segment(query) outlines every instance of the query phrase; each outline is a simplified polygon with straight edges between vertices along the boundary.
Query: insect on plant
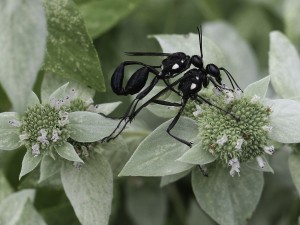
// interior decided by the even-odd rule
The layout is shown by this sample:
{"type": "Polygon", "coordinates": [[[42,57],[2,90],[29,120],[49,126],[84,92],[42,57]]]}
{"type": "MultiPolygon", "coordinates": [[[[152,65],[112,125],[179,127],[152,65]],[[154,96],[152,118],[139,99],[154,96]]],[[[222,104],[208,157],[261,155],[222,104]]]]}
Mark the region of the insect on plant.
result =
{"type": "Polygon", "coordinates": [[[179,107],[179,111],[170,124],[167,129],[167,133],[178,141],[191,147],[193,143],[182,139],[172,134],[171,131],[177,123],[185,108],[189,100],[192,100],[200,104],[205,103],[217,108],[222,111],[231,115],[238,120],[233,114],[213,104],[208,100],[198,94],[202,88],[207,88],[210,82],[219,90],[225,90],[233,92],[236,88],[240,90],[238,85],[230,73],[225,68],[216,66],[215,64],[208,64],[204,67],[203,59],[202,40],[202,31],[201,26],[197,27],[198,31],[200,50],[200,55],[189,56],[182,52],[170,53],[142,52],[128,52],[127,55],[134,56],[166,56],[166,58],[162,61],[161,66],[152,66],[136,61],[126,61],[120,64],[114,72],[111,79],[111,86],[113,91],[119,95],[132,95],[138,93],[134,100],[131,103],[127,110],[114,130],[109,136],[105,137],[102,141],[109,141],[116,138],[125,128],[128,123],[133,121],[133,120],[142,109],[151,103],[154,103],[166,106],[172,106],[179,107]],[[152,90],[159,80],[162,80],[166,85],[166,87],[137,108],[138,102],[146,96],[152,90]],[[123,89],[124,68],[129,65],[142,65],[142,68],[138,69],[130,78],[123,89]],[[181,103],[170,102],[157,99],[166,92],[171,90],[181,97],[181,103]],[[232,87],[232,89],[227,88],[222,82],[221,71],[224,71],[230,82],[232,87]],[[149,86],[143,89],[145,87],[149,73],[153,73],[155,76],[152,80],[149,86]],[[177,76],[183,72],[185,72],[184,75],[172,83],[169,82],[169,79],[177,76]],[[156,69],[161,67],[161,72],[156,69]],[[192,64],[195,68],[190,69],[192,64]],[[121,128],[122,121],[124,123],[121,128]]]}

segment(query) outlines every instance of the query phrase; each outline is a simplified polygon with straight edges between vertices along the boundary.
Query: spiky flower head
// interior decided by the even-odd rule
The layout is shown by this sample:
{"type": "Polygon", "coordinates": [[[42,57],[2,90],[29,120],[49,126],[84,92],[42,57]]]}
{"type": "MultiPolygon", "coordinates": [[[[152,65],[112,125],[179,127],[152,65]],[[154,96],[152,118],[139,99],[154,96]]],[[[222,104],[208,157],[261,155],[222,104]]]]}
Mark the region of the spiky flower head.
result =
{"type": "Polygon", "coordinates": [[[212,94],[209,98],[210,101],[214,106],[207,104],[195,105],[193,115],[197,121],[199,126],[199,133],[198,137],[202,148],[206,150],[213,155],[216,156],[218,161],[227,166],[231,166],[230,174],[233,176],[236,172],[239,173],[240,163],[246,162],[251,160],[256,159],[260,167],[264,167],[264,163],[261,162],[261,157],[264,153],[273,154],[274,150],[274,147],[269,145],[269,133],[272,129],[270,122],[270,115],[271,111],[269,107],[262,105],[258,96],[249,97],[245,96],[241,96],[240,91],[233,92],[225,91],[223,93],[218,95],[212,94]]]}

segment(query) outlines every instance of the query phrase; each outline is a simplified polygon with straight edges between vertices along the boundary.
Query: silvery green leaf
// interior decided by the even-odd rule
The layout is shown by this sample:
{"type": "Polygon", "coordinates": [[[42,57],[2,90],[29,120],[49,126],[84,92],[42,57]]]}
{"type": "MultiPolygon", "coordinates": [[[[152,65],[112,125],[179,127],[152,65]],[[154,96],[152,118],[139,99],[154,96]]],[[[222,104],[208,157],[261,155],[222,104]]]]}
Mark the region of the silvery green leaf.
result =
{"type": "Polygon", "coordinates": [[[83,163],[82,159],[79,157],[74,148],[70,143],[66,142],[64,142],[61,146],[55,147],[56,152],[63,158],[68,160],[71,161],[77,162],[81,162],[83,163]]]}
{"type": "Polygon", "coordinates": [[[184,177],[190,173],[191,171],[190,169],[179,173],[165,176],[164,175],[161,179],[160,187],[163,187],[180,179],[184,177]]]}
{"type": "Polygon", "coordinates": [[[202,148],[201,147],[201,143],[197,143],[199,144],[196,144],[179,158],[178,157],[178,161],[179,161],[192,164],[201,165],[210,163],[216,160],[217,158],[217,156],[215,156],[210,153],[206,150],[202,148]]]}
{"type": "Polygon", "coordinates": [[[300,195],[300,162],[300,154],[298,153],[293,153],[289,155],[289,157],[288,161],[290,173],[294,184],[296,187],[299,194],[300,195]]]}
{"type": "Polygon", "coordinates": [[[270,116],[272,129],[270,133],[270,138],[276,141],[283,143],[300,143],[300,113],[299,115],[300,109],[300,103],[296,101],[292,100],[284,99],[278,99],[276,100],[269,100],[265,102],[269,105],[273,111],[270,116]]]}
{"type": "MultiPolygon", "coordinates": [[[[213,63],[220,67],[224,67],[232,74],[234,78],[242,89],[246,87],[248,84],[253,82],[258,79],[258,71],[257,62],[254,53],[249,45],[230,24],[223,22],[220,21],[216,22],[208,22],[203,25],[203,35],[209,38],[216,43],[217,43],[223,54],[226,61],[223,63],[218,64],[213,61],[207,61],[205,53],[203,58],[205,63],[213,63]]],[[[225,73],[223,73],[221,78],[226,79],[225,73]]]]}
{"type": "Polygon", "coordinates": [[[52,157],[51,157],[48,155],[44,155],[41,161],[40,170],[40,177],[38,182],[40,183],[46,180],[51,177],[55,174],[59,172],[62,164],[61,163],[61,162],[58,157],[55,161],[52,157]]]}
{"type": "Polygon", "coordinates": [[[36,94],[32,91],[29,96],[27,103],[27,105],[25,106],[29,107],[36,106],[34,105],[40,104],[39,98],[38,98],[36,94]]]}
{"type": "MultiPolygon", "coordinates": [[[[166,106],[154,103],[152,103],[147,106],[147,109],[157,116],[164,118],[171,118],[175,117],[178,112],[180,108],[181,107],[170,106],[166,106]]],[[[172,93],[167,92],[166,94],[169,95],[165,98],[159,98],[159,100],[162,100],[175,103],[180,103],[180,99],[178,95],[176,94],[172,92],[172,93]]],[[[162,88],[161,88],[157,90],[162,90],[162,88]]]]}
{"type": "Polygon", "coordinates": [[[60,90],[60,94],[56,96],[54,95],[51,97],[59,98],[63,98],[70,94],[71,93],[71,89],[75,88],[75,93],[72,94],[74,99],[75,98],[79,98],[83,100],[87,100],[91,98],[95,95],[95,90],[92,89],[88,87],[80,82],[78,82],[50,73],[45,73],[42,84],[41,91],[41,96],[42,102],[48,102],[52,93],[57,91],[61,87],[67,83],[69,83],[65,88],[65,89],[60,90]]]}
{"type": "Polygon", "coordinates": [[[93,142],[98,141],[107,136],[114,130],[117,125],[119,121],[107,118],[104,117],[96,113],[81,111],[79,112],[72,112],[68,114],[69,116],[69,124],[67,125],[67,129],[69,130],[71,138],[79,142],[93,142]]]}
{"type": "Polygon", "coordinates": [[[260,198],[262,191],[264,182],[262,172],[253,170],[242,166],[240,176],[231,177],[229,174],[229,170],[219,165],[215,164],[210,166],[208,172],[210,177],[204,177],[198,170],[194,169],[192,175],[192,185],[195,196],[202,209],[217,222],[221,225],[235,225],[246,224],[247,219],[250,218],[256,207],[260,198]]]}
{"type": "Polygon", "coordinates": [[[216,225],[216,223],[205,213],[203,211],[199,206],[195,200],[190,201],[189,210],[187,217],[187,225],[199,225],[199,222],[200,220],[203,225],[216,225]]]}
{"type": "Polygon", "coordinates": [[[64,163],[64,164],[61,170],[61,178],[65,192],[72,205],[77,216],[82,225],[107,225],[108,223],[111,208],[113,184],[113,176],[109,164],[101,154],[96,154],[89,157],[80,170],[75,168],[71,163],[64,163]]]}
{"type": "Polygon", "coordinates": [[[11,225],[16,225],[19,220],[21,216],[27,201],[29,200],[33,202],[35,194],[35,191],[32,189],[25,189],[18,192],[12,194],[7,197],[1,201],[0,206],[0,212],[1,210],[0,217],[0,224],[11,225]]]}
{"type": "Polygon", "coordinates": [[[300,61],[298,53],[296,49],[284,35],[277,31],[275,31],[270,33],[270,41],[269,64],[269,72],[271,76],[271,82],[277,94],[283,98],[287,98],[299,96],[300,82],[299,76],[300,66],[300,61]]]}
{"type": "Polygon", "coordinates": [[[285,28],[285,32],[290,39],[296,44],[299,46],[300,42],[300,29],[298,25],[299,25],[300,17],[299,10],[300,12],[300,2],[297,0],[287,0],[285,1],[284,2],[284,8],[283,12],[284,18],[285,28]]]}
{"type": "Polygon", "coordinates": [[[113,112],[122,102],[121,101],[117,101],[119,102],[105,103],[99,104],[92,108],[92,111],[96,113],[101,113],[105,115],[107,115],[113,112]]]}
{"type": "MultiPolygon", "coordinates": [[[[188,55],[200,55],[200,50],[198,33],[197,35],[195,29],[195,33],[191,33],[184,35],[156,35],[150,36],[156,38],[162,48],[162,51],[167,53],[182,52],[188,55]]],[[[224,56],[222,52],[216,44],[211,40],[207,38],[204,33],[203,40],[203,48],[204,62],[205,64],[212,63],[219,65],[224,65],[224,56]]]]}
{"type": "Polygon", "coordinates": [[[119,137],[112,141],[108,143],[103,143],[99,144],[93,149],[97,152],[104,156],[110,164],[114,175],[117,176],[125,164],[129,157],[129,151],[126,143],[124,139],[120,136],[119,137]]]}
{"type": "Polygon", "coordinates": [[[64,99],[66,96],[67,91],[66,91],[69,84],[69,82],[66,83],[58,88],[52,93],[51,94],[49,97],[48,102],[50,102],[54,99],[55,100],[60,99],[64,99]]]}
{"type": "Polygon", "coordinates": [[[260,97],[261,99],[265,98],[268,88],[270,80],[270,76],[265,77],[249,85],[245,88],[244,93],[245,95],[251,97],[256,95],[260,97]]]}
{"type": "Polygon", "coordinates": [[[45,61],[43,68],[46,72],[51,72],[69,79],[78,81],[90,86],[99,91],[104,91],[105,87],[104,80],[98,56],[95,48],[88,34],[83,20],[74,2],[69,0],[43,0],[47,18],[49,35],[48,36],[47,49],[45,61]]]}
{"type": "Polygon", "coordinates": [[[126,210],[131,219],[137,224],[150,225],[164,225],[167,214],[167,196],[160,187],[153,184],[142,183],[144,180],[137,180],[135,183],[133,179],[132,182],[128,182],[126,189],[126,210]]]}
{"type": "Polygon", "coordinates": [[[28,199],[27,200],[23,208],[23,210],[18,220],[14,225],[47,225],[42,216],[38,213],[34,207],[32,202],[28,199]]]}
{"type": "Polygon", "coordinates": [[[19,137],[20,134],[19,127],[16,127],[9,124],[9,121],[20,121],[20,118],[18,114],[13,112],[3,112],[5,113],[0,113],[0,150],[12,150],[16,149],[21,146],[21,143],[19,137]]]}
{"type": "Polygon", "coordinates": [[[242,163],[242,167],[244,165],[252,169],[264,172],[270,172],[274,174],[274,171],[270,165],[266,157],[265,156],[261,156],[265,164],[263,168],[261,168],[258,164],[256,159],[254,159],[250,161],[243,164],[242,163]]]}
{"type": "Polygon", "coordinates": [[[30,172],[36,168],[40,162],[42,158],[42,154],[35,156],[33,156],[31,151],[29,150],[27,150],[27,151],[23,158],[21,171],[19,177],[20,180],[22,177],[30,172]]]}
{"type": "Polygon", "coordinates": [[[39,70],[42,64],[45,51],[47,31],[46,26],[46,21],[43,7],[40,0],[25,1],[19,0],[2,0],[0,3],[0,28],[1,32],[0,41],[1,50],[0,57],[0,80],[3,87],[12,103],[15,110],[22,113],[25,109],[27,100],[30,94],[39,70]]]}
{"type": "Polygon", "coordinates": [[[95,38],[110,29],[131,12],[137,7],[141,0],[128,0],[130,1],[116,0],[112,1],[108,0],[98,0],[94,1],[86,1],[83,3],[79,4],[79,9],[83,17],[88,30],[90,35],[95,38]]]}
{"type": "Polygon", "coordinates": [[[13,190],[6,178],[2,170],[0,170],[0,188],[1,186],[0,193],[0,202],[6,197],[13,192],[13,190]]]}
{"type": "MultiPolygon", "coordinates": [[[[179,173],[186,170],[190,169],[193,165],[176,161],[176,160],[190,148],[182,143],[169,136],[166,131],[172,120],[169,120],[161,125],[157,128],[147,137],[143,140],[127,163],[123,169],[120,173],[120,176],[164,176],[179,173]]],[[[185,140],[190,141],[198,134],[198,127],[196,123],[192,120],[185,117],[182,117],[178,122],[171,132],[175,135],[185,140]]]]}

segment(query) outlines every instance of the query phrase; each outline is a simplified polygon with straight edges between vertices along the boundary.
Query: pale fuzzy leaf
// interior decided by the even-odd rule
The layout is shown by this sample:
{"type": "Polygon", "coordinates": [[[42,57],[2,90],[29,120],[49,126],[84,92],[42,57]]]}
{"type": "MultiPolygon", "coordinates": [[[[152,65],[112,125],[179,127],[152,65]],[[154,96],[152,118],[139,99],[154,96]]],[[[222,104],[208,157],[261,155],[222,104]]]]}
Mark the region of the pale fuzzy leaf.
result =
{"type": "Polygon", "coordinates": [[[271,116],[270,115],[271,121],[272,130],[270,133],[270,138],[276,141],[283,143],[296,143],[300,142],[300,134],[299,136],[300,130],[300,103],[296,101],[292,100],[284,99],[279,99],[275,100],[266,100],[266,104],[270,106],[272,111],[271,116]]]}
{"type": "Polygon", "coordinates": [[[98,56],[95,48],[88,34],[83,20],[75,4],[73,1],[67,0],[43,0],[48,21],[48,27],[49,33],[48,37],[46,57],[43,69],[48,72],[52,72],[58,75],[69,79],[76,80],[90,86],[99,91],[104,91],[105,87],[104,80],[98,56]]]}
{"type": "Polygon", "coordinates": [[[300,12],[300,1],[296,0],[285,0],[284,3],[284,8],[283,12],[285,25],[285,32],[290,39],[295,43],[299,45],[300,43],[300,29],[299,25],[300,17],[299,10],[300,12]]]}
{"type": "Polygon", "coordinates": [[[191,171],[190,169],[176,174],[175,174],[164,176],[161,178],[160,187],[163,187],[169,184],[179,180],[180,179],[188,175],[191,171]]]}
{"type": "Polygon", "coordinates": [[[270,172],[274,174],[274,171],[270,165],[266,157],[265,156],[261,156],[263,160],[265,163],[265,164],[264,168],[261,168],[258,164],[257,160],[255,159],[252,160],[241,165],[243,166],[244,164],[248,167],[252,169],[264,172],[270,172]]]}
{"type": "Polygon", "coordinates": [[[42,158],[42,155],[33,156],[31,151],[29,150],[27,150],[27,151],[23,158],[21,171],[19,177],[20,180],[22,177],[30,172],[36,168],[40,162],[42,158]]]}
{"type": "Polygon", "coordinates": [[[71,93],[71,89],[74,88],[75,90],[75,94],[72,98],[79,98],[83,100],[87,100],[91,98],[95,95],[95,90],[92,89],[81,83],[82,82],[70,81],[70,80],[51,73],[46,73],[43,80],[41,90],[41,98],[44,103],[49,101],[51,94],[67,83],[69,83],[68,85],[62,93],[58,97],[62,98],[65,97],[71,93]]]}
{"type": "MultiPolygon", "coordinates": [[[[147,137],[140,144],[135,152],[126,164],[122,171],[120,172],[120,176],[164,176],[179,173],[186,170],[190,169],[193,165],[180,162],[176,160],[190,148],[182,143],[169,136],[166,131],[168,127],[172,120],[169,120],[161,125],[157,128],[147,137]]],[[[171,132],[175,135],[190,142],[198,133],[198,127],[196,123],[192,120],[185,117],[182,117],[178,122],[171,132]]]]}
{"type": "MultiPolygon", "coordinates": [[[[194,33],[190,33],[185,35],[156,35],[150,36],[156,38],[162,48],[162,51],[167,53],[182,52],[188,55],[200,55],[200,51],[199,40],[198,34],[194,33]]],[[[203,46],[204,64],[213,63],[217,65],[224,65],[224,55],[215,43],[211,40],[207,38],[204,33],[203,40],[203,46]]]]}
{"type": "Polygon", "coordinates": [[[300,162],[300,154],[298,153],[293,153],[289,155],[289,157],[288,161],[290,173],[292,177],[293,182],[295,186],[296,187],[299,194],[300,195],[300,162]]]}
{"type": "Polygon", "coordinates": [[[3,112],[5,113],[0,113],[0,149],[3,150],[12,150],[16,149],[21,146],[21,143],[19,138],[20,132],[18,127],[15,127],[9,124],[8,122],[9,120],[13,120],[20,121],[20,119],[17,113],[11,112],[3,112]]]}
{"type": "Polygon", "coordinates": [[[269,64],[269,72],[271,76],[271,82],[275,90],[278,95],[284,98],[299,96],[300,82],[300,61],[299,56],[296,49],[284,35],[277,31],[275,31],[270,33],[270,41],[269,64]]]}
{"type": "Polygon", "coordinates": [[[63,158],[68,160],[71,161],[77,162],[81,162],[83,163],[82,159],[79,157],[74,148],[70,143],[66,142],[64,142],[61,146],[55,147],[56,152],[63,158]]]}
{"type": "Polygon", "coordinates": [[[98,141],[107,136],[114,130],[118,123],[118,120],[114,120],[112,119],[106,118],[96,113],[80,111],[81,112],[72,112],[68,114],[69,116],[69,124],[67,125],[67,129],[69,130],[71,138],[79,142],[93,142],[98,141]]]}
{"type": "Polygon", "coordinates": [[[210,163],[216,160],[217,158],[217,156],[215,156],[210,153],[206,150],[202,148],[201,147],[201,143],[199,143],[195,145],[180,157],[178,160],[179,161],[192,164],[199,164],[201,165],[210,163]]]}
{"type": "MultiPolygon", "coordinates": [[[[159,104],[153,103],[152,103],[147,106],[147,109],[157,116],[164,118],[171,118],[175,117],[178,112],[178,111],[180,108],[181,107],[167,106],[163,106],[159,104]]],[[[166,97],[162,96],[163,98],[160,97],[159,100],[164,100],[170,102],[179,103],[180,101],[180,99],[178,95],[172,92],[166,92],[167,96],[166,97]]],[[[153,91],[157,93],[163,89],[163,87],[155,87],[156,90],[153,91]]]]}
{"type": "Polygon", "coordinates": [[[44,155],[41,161],[40,170],[40,177],[38,182],[40,183],[46,180],[59,172],[62,164],[61,165],[61,161],[58,159],[54,160],[53,158],[48,155],[44,155]]]}
{"type": "Polygon", "coordinates": [[[14,109],[19,112],[23,112],[25,109],[27,100],[29,96],[39,70],[42,64],[45,50],[47,32],[46,25],[46,21],[42,4],[40,0],[23,1],[21,0],[2,0],[0,3],[0,31],[1,29],[0,42],[1,49],[0,56],[0,79],[1,83],[13,105],[14,109]]]}
{"type": "Polygon", "coordinates": [[[66,83],[58,88],[52,93],[51,94],[49,97],[49,98],[47,102],[51,102],[54,98],[56,100],[59,99],[64,99],[66,96],[66,92],[67,94],[66,90],[69,84],[69,82],[66,83]]]}
{"type": "Polygon", "coordinates": [[[84,225],[107,225],[108,223],[111,208],[113,184],[113,176],[109,164],[101,154],[96,154],[90,157],[80,170],[75,168],[71,163],[64,163],[61,172],[61,178],[65,192],[70,201],[79,220],[84,225]]]}
{"type": "Polygon", "coordinates": [[[26,189],[12,194],[7,197],[1,201],[0,206],[0,212],[1,210],[0,217],[0,224],[7,225],[15,225],[19,220],[21,216],[25,206],[26,203],[29,199],[32,203],[33,202],[35,195],[35,191],[32,189],[26,189]]]}
{"type": "Polygon", "coordinates": [[[5,176],[2,170],[0,170],[0,188],[1,186],[0,191],[0,202],[6,197],[13,192],[13,190],[10,185],[5,176]]]}
{"type": "Polygon", "coordinates": [[[132,11],[136,8],[136,7],[142,0],[129,0],[125,1],[121,0],[115,0],[113,1],[107,0],[97,1],[86,1],[79,5],[79,9],[85,21],[88,30],[90,35],[94,38],[100,35],[105,32],[116,24],[125,17],[132,11]]]}
{"type": "Polygon", "coordinates": [[[40,104],[39,98],[37,96],[32,90],[31,92],[28,99],[26,107],[32,107],[38,104],[40,104]]]}
{"type": "Polygon", "coordinates": [[[14,225],[47,225],[42,216],[38,213],[34,207],[32,202],[29,200],[27,200],[23,208],[23,210],[21,214],[17,223],[14,223],[14,225]]]}
{"type": "Polygon", "coordinates": [[[221,225],[236,225],[245,224],[247,219],[250,218],[258,203],[262,192],[264,182],[262,172],[253,170],[242,166],[240,176],[231,177],[229,174],[229,170],[219,165],[213,165],[213,167],[209,167],[208,174],[209,172],[209,177],[204,177],[196,168],[192,174],[192,185],[195,196],[202,209],[217,222],[221,225]]]}
{"type": "Polygon", "coordinates": [[[122,102],[120,101],[116,102],[110,103],[105,103],[99,104],[92,108],[93,110],[90,111],[97,113],[103,113],[101,114],[107,115],[113,112],[122,102]]]}
{"type": "Polygon", "coordinates": [[[136,224],[149,225],[164,225],[167,214],[167,197],[160,187],[153,184],[142,183],[142,179],[140,184],[139,181],[132,180],[132,182],[128,182],[126,190],[126,210],[128,214],[136,224]]]}
{"type": "MultiPolygon", "coordinates": [[[[234,78],[242,89],[245,88],[248,84],[253,82],[258,79],[258,71],[257,62],[254,53],[249,45],[231,25],[224,22],[219,21],[215,22],[208,22],[203,25],[203,34],[210,39],[216,43],[221,50],[223,54],[225,59],[226,59],[224,63],[217,64],[213,61],[218,67],[224,67],[232,74],[234,78]]],[[[204,61],[207,62],[205,53],[204,55],[204,61]]],[[[225,74],[221,77],[226,78],[225,74]]]]}
{"type": "Polygon", "coordinates": [[[256,95],[257,96],[261,98],[261,99],[265,98],[268,88],[270,80],[270,76],[268,76],[255,82],[246,87],[245,91],[244,89],[244,94],[247,96],[252,97],[256,95]]]}
{"type": "Polygon", "coordinates": [[[187,225],[200,225],[199,222],[200,220],[202,225],[216,225],[216,223],[205,213],[203,211],[199,206],[195,200],[193,200],[190,202],[189,211],[187,217],[187,225]]]}
{"type": "Polygon", "coordinates": [[[114,175],[117,176],[127,161],[130,155],[129,156],[129,151],[126,143],[124,139],[120,136],[119,137],[115,139],[115,140],[108,143],[104,143],[98,144],[95,148],[94,146],[94,150],[104,156],[110,164],[114,175]]]}

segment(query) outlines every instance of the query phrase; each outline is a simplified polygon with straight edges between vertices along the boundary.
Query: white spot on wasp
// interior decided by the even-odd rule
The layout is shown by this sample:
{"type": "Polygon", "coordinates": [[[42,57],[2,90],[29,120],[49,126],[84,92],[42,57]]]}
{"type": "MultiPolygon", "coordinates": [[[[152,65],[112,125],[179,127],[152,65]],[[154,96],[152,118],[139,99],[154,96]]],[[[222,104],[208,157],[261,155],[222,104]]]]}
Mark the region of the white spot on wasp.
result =
{"type": "Polygon", "coordinates": [[[197,86],[195,83],[192,83],[190,89],[191,90],[195,89],[197,86]]]}
{"type": "Polygon", "coordinates": [[[179,65],[178,64],[175,64],[172,66],[172,70],[175,70],[179,68],[179,65]]]}

